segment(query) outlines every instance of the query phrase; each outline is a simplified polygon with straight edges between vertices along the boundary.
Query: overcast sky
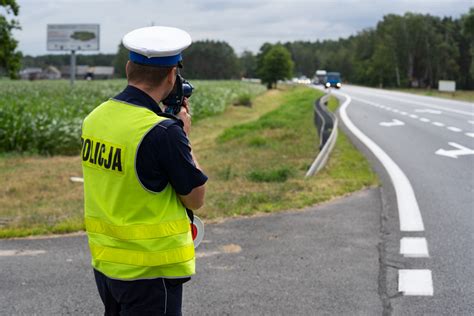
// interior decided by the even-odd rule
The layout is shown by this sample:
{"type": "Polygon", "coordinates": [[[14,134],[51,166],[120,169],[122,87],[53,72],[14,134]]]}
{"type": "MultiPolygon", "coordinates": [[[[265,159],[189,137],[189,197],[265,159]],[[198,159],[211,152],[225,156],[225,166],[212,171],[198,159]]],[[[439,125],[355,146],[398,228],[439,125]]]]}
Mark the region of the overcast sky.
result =
{"type": "Polygon", "coordinates": [[[16,0],[20,7],[19,21],[23,29],[14,33],[19,42],[19,48],[24,54],[37,55],[51,53],[46,50],[46,34],[47,24],[76,23],[100,23],[100,53],[115,53],[123,35],[136,28],[153,25],[162,25],[179,27],[189,32],[194,40],[210,39],[227,41],[240,54],[244,49],[256,52],[264,42],[270,42],[302,40],[335,39],[352,35],[365,28],[372,27],[386,14],[391,13],[402,14],[408,11],[433,15],[458,17],[474,6],[474,0],[446,0],[442,1],[426,0],[327,0],[323,1],[295,0],[162,0],[16,0]]]}

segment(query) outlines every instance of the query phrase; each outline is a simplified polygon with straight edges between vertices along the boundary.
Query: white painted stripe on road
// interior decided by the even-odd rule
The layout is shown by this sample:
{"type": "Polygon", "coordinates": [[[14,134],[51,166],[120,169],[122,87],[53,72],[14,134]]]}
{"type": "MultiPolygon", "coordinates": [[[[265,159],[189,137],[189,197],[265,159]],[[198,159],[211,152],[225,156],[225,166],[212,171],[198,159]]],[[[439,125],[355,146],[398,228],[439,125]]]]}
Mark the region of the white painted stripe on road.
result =
{"type": "Polygon", "coordinates": [[[400,241],[400,253],[405,257],[413,257],[420,258],[429,257],[427,241],[424,237],[403,237],[400,241]]]}
{"type": "Polygon", "coordinates": [[[452,131],[455,132],[461,132],[462,130],[462,129],[455,127],[449,126],[451,127],[447,127],[447,129],[452,131]]]}
{"type": "Polygon", "coordinates": [[[404,173],[392,159],[374,142],[364,134],[352,123],[347,114],[346,109],[351,101],[351,97],[345,93],[335,92],[335,94],[339,94],[346,98],[346,100],[342,105],[339,110],[341,118],[349,130],[363,143],[369,148],[380,161],[388,173],[394,186],[396,192],[401,231],[424,231],[424,225],[417,201],[412,187],[410,182],[404,173]]]}
{"type": "Polygon", "coordinates": [[[451,146],[457,148],[454,150],[447,150],[442,148],[436,151],[435,154],[452,158],[456,159],[460,156],[470,155],[474,155],[474,150],[459,144],[452,142],[447,143],[451,146]]]}
{"type": "Polygon", "coordinates": [[[466,136],[474,138],[474,133],[465,133],[466,136]]]}
{"type": "Polygon", "coordinates": [[[423,106],[437,109],[455,113],[462,114],[470,116],[474,116],[474,110],[470,112],[466,111],[458,110],[441,106],[435,105],[428,103],[412,100],[407,100],[402,98],[394,97],[378,93],[368,93],[357,91],[355,92],[358,93],[372,96],[376,96],[401,102],[420,105],[423,106]]]}
{"type": "Polygon", "coordinates": [[[431,121],[427,118],[420,118],[419,120],[423,122],[429,122],[431,121]]]}
{"type": "Polygon", "coordinates": [[[425,269],[404,269],[397,271],[399,272],[398,285],[398,290],[407,296],[433,296],[433,286],[432,275],[431,270],[425,269]]]}
{"type": "Polygon", "coordinates": [[[0,257],[19,256],[35,256],[40,254],[44,254],[47,252],[44,250],[0,250],[0,257]]]}
{"type": "Polygon", "coordinates": [[[405,116],[409,113],[406,112],[400,112],[400,114],[405,116]]]}
{"type": "Polygon", "coordinates": [[[474,124],[474,121],[467,121],[471,124],[474,124]]]}
{"type": "Polygon", "coordinates": [[[433,122],[432,124],[436,126],[443,127],[445,126],[445,124],[440,122],[433,122]]]}
{"type": "Polygon", "coordinates": [[[443,113],[442,112],[438,110],[424,109],[416,109],[418,110],[415,110],[415,112],[422,113],[439,114],[443,113]]]}
{"type": "Polygon", "coordinates": [[[414,114],[413,114],[408,115],[412,118],[418,118],[418,116],[414,114]]]}

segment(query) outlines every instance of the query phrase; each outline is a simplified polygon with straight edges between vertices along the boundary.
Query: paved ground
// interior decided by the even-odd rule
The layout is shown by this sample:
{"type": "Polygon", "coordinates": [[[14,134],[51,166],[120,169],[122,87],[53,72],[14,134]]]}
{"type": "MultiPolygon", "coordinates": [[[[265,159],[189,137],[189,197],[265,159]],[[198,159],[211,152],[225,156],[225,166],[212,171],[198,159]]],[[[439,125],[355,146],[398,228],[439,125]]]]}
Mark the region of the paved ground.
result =
{"type": "MultiPolygon", "coordinates": [[[[219,224],[207,225],[205,242],[198,251],[198,274],[185,287],[184,314],[192,315],[382,315],[382,304],[378,294],[379,264],[378,248],[381,201],[379,189],[369,189],[318,207],[258,217],[229,220],[219,224]]],[[[85,236],[43,239],[0,240],[0,315],[27,314],[49,315],[56,314],[102,314],[102,307],[94,285],[85,236]]]]}

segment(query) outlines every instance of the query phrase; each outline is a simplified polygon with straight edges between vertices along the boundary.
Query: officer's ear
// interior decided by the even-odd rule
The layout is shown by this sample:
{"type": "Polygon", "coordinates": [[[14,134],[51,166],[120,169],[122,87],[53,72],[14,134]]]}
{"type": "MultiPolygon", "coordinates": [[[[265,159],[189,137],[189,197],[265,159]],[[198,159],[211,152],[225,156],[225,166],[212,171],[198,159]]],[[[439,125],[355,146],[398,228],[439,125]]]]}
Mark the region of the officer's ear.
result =
{"type": "Polygon", "coordinates": [[[126,64],[125,70],[126,72],[126,76],[128,80],[129,77],[130,69],[131,65],[131,61],[129,59],[126,64]]]}
{"type": "Polygon", "coordinates": [[[176,77],[176,67],[174,67],[168,72],[167,77],[166,79],[169,84],[174,85],[174,84],[176,77]]]}

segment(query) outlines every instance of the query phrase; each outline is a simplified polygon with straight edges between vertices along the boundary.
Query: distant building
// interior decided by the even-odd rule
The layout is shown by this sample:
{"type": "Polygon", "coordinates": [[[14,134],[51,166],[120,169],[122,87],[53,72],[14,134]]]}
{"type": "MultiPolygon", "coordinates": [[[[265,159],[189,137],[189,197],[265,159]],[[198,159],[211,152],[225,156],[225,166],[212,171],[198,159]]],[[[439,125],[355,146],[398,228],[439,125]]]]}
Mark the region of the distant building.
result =
{"type": "MultiPolygon", "coordinates": [[[[76,79],[84,79],[87,73],[88,73],[89,67],[88,65],[77,65],[75,75],[76,79]]],[[[61,69],[61,74],[62,78],[66,79],[70,78],[70,66],[62,66],[61,69]]]]}
{"type": "Polygon", "coordinates": [[[31,68],[26,68],[20,71],[20,78],[24,80],[34,80],[41,79],[41,74],[43,70],[41,68],[33,67],[29,67],[31,68]]]}
{"type": "MultiPolygon", "coordinates": [[[[49,80],[60,79],[70,79],[70,66],[62,66],[60,71],[55,66],[49,66],[43,69],[38,67],[32,67],[21,70],[19,74],[21,79],[26,80],[34,80],[45,79],[49,80]]],[[[114,67],[108,66],[100,66],[90,67],[87,65],[77,65],[76,68],[76,79],[84,79],[88,80],[97,79],[112,79],[114,76],[114,67]]]]}
{"type": "MultiPolygon", "coordinates": [[[[114,67],[108,66],[98,66],[90,67],[87,65],[77,65],[76,68],[76,79],[84,79],[88,80],[97,79],[112,79],[114,75],[114,67]]],[[[63,66],[61,69],[62,78],[66,79],[70,78],[70,66],[63,66]]]]}
{"type": "Polygon", "coordinates": [[[56,67],[52,66],[48,66],[48,67],[44,69],[37,67],[32,67],[21,70],[19,74],[21,79],[25,80],[54,79],[60,79],[61,77],[61,73],[56,67]]]}
{"type": "Polygon", "coordinates": [[[89,73],[93,75],[94,76],[90,79],[112,79],[114,75],[114,67],[110,66],[97,66],[89,68],[89,73]]]}
{"type": "Polygon", "coordinates": [[[52,66],[48,66],[47,68],[43,70],[42,75],[42,79],[46,79],[53,80],[61,79],[61,73],[56,67],[52,66]]]}

